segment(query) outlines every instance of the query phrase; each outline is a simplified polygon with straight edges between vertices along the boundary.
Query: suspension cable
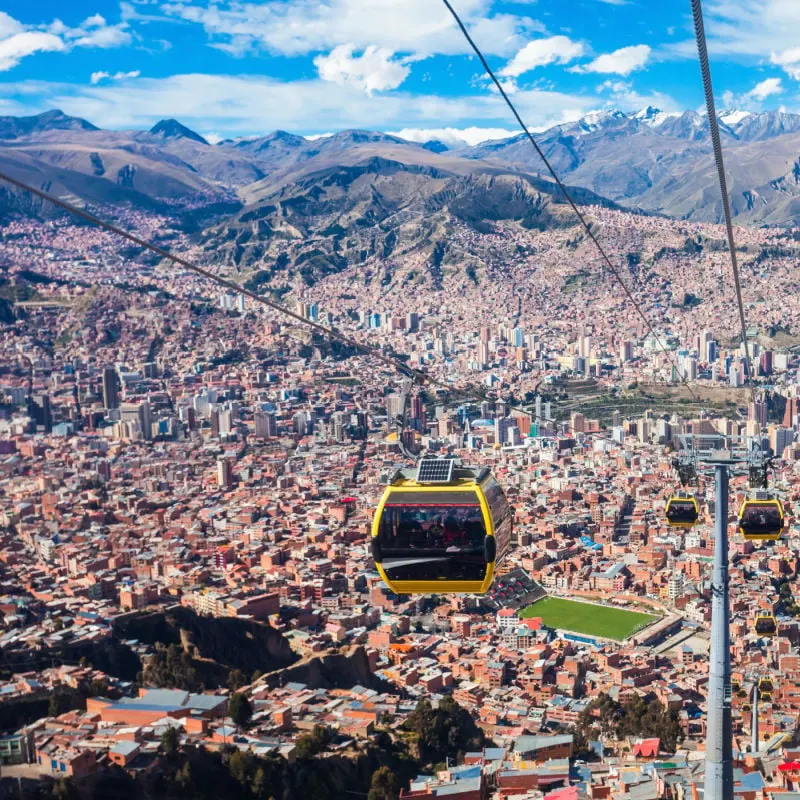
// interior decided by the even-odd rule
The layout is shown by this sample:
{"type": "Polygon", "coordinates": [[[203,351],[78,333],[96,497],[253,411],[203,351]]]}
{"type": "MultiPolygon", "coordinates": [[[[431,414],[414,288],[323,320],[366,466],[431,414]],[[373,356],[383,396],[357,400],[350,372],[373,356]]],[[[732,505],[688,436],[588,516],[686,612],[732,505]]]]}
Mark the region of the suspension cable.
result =
{"type": "Polygon", "coordinates": [[[721,194],[734,281],[741,333],[741,341],[744,351],[745,365],[750,393],[751,402],[755,400],[755,395],[742,294],[738,264],[735,246],[731,212],[718,121],[716,113],[712,82],[705,33],[701,0],[691,0],[696,40],[700,64],[711,138],[721,194]]]}
{"type": "Polygon", "coordinates": [[[671,363],[680,379],[695,399],[699,399],[686,378],[673,355],[667,348],[623,279],[621,273],[614,265],[584,216],[521,117],[516,108],[488,63],[482,52],[470,35],[458,14],[448,0],[442,1],[452,15],[461,31],[475,53],[526,136],[531,143],[576,216],[597,249],[605,265],[621,286],[627,297],[662,351],[671,363]]]}

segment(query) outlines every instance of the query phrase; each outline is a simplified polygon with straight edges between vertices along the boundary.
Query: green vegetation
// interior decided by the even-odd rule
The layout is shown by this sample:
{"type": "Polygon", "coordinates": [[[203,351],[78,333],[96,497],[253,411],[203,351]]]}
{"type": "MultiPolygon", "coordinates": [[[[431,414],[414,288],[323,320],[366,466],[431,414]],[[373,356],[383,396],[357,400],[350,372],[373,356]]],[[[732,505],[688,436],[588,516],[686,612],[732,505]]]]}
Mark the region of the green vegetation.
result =
{"type": "Polygon", "coordinates": [[[398,800],[400,788],[399,782],[395,774],[388,767],[380,767],[374,774],[371,782],[368,800],[398,800]]]}
{"type": "Polygon", "coordinates": [[[299,736],[296,741],[296,758],[305,760],[312,758],[325,751],[331,741],[331,736],[329,730],[323,726],[316,724],[310,733],[299,736]]]}
{"type": "Polygon", "coordinates": [[[171,644],[167,646],[156,644],[155,652],[147,661],[140,677],[141,683],[160,688],[180,688],[195,692],[201,690],[201,685],[189,654],[181,649],[177,644],[171,644]]]}
{"type": "Polygon", "coordinates": [[[414,733],[419,759],[425,763],[436,763],[444,761],[446,757],[460,756],[467,751],[479,750],[487,744],[485,735],[466,710],[462,708],[451,697],[444,697],[435,710],[427,699],[421,699],[405,724],[406,729],[414,733]]]}
{"type": "Polygon", "coordinates": [[[627,738],[660,738],[661,748],[668,752],[674,752],[684,737],[677,712],[667,710],[655,696],[642,697],[635,694],[623,704],[606,694],[601,694],[590,703],[582,713],[577,726],[578,739],[596,740],[601,736],[623,740],[627,738]]]}
{"type": "Polygon", "coordinates": [[[577,273],[567,276],[562,291],[563,294],[571,294],[586,286],[589,275],[586,271],[580,269],[577,273]]]}
{"type": "Polygon", "coordinates": [[[252,707],[246,695],[240,692],[235,692],[231,697],[229,703],[229,715],[235,724],[239,726],[247,725],[252,715],[252,707]]]}
{"type": "Polygon", "coordinates": [[[160,746],[163,753],[167,756],[172,756],[178,751],[180,744],[180,735],[177,728],[171,725],[165,729],[160,738],[160,746]]]}
{"type": "Polygon", "coordinates": [[[123,770],[112,766],[80,779],[45,780],[24,796],[24,800],[91,799],[137,800],[144,797],[153,800],[217,800],[222,797],[243,800],[275,800],[297,798],[312,800],[331,800],[358,795],[374,800],[397,800],[401,787],[432,765],[452,756],[490,744],[467,712],[450,698],[444,698],[435,710],[426,699],[420,702],[397,739],[379,727],[373,741],[362,742],[340,753],[331,752],[332,734],[325,726],[315,726],[312,731],[298,738],[293,762],[275,753],[262,757],[227,745],[219,753],[192,746],[180,747],[178,730],[170,728],[162,736],[160,750],[163,757],[157,769],[142,771],[134,778],[123,770]],[[414,749],[425,755],[411,755],[414,749]]]}
{"type": "Polygon", "coordinates": [[[637,631],[659,618],[654,615],[551,597],[545,597],[520,612],[522,618],[541,617],[546,626],[586,635],[603,637],[621,641],[628,638],[637,631]]]}

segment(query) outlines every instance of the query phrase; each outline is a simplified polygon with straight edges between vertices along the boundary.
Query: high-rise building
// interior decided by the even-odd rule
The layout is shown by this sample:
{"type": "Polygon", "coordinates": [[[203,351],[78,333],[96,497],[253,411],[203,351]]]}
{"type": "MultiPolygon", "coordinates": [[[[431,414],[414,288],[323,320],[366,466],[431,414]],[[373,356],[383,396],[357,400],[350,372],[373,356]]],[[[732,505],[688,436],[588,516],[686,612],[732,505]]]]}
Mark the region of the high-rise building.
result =
{"type": "Polygon", "coordinates": [[[406,327],[409,332],[416,332],[419,328],[419,316],[417,312],[411,312],[407,314],[406,323],[406,327]]]}
{"type": "Polygon", "coordinates": [[[761,427],[765,427],[767,423],[767,406],[765,402],[757,402],[751,402],[748,407],[748,421],[757,422],[761,427]]]}
{"type": "Polygon", "coordinates": [[[231,460],[225,457],[221,457],[217,459],[217,480],[219,488],[230,488],[233,484],[233,466],[231,460]]]}
{"type": "Polygon", "coordinates": [[[386,407],[388,419],[392,423],[404,414],[404,399],[401,394],[393,393],[386,397],[386,407]]]}
{"type": "Polygon", "coordinates": [[[255,432],[255,436],[262,439],[273,438],[277,435],[277,428],[275,416],[273,413],[259,411],[254,413],[255,432]]]}
{"type": "Polygon", "coordinates": [[[42,427],[48,432],[51,430],[53,422],[51,404],[49,395],[45,393],[31,395],[29,405],[29,413],[36,425],[42,427]]]}
{"type": "Polygon", "coordinates": [[[152,428],[152,416],[150,406],[146,400],[140,403],[122,403],[120,406],[120,420],[127,428],[127,434],[130,438],[139,439],[151,440],[153,435],[152,428]]]}
{"type": "Polygon", "coordinates": [[[336,442],[340,442],[344,441],[344,432],[345,428],[344,421],[344,414],[341,412],[336,412],[331,415],[331,436],[336,442]]]}
{"type": "Polygon", "coordinates": [[[633,342],[626,340],[621,343],[620,348],[620,360],[622,363],[626,363],[632,360],[633,356],[633,342]]]}
{"type": "Polygon", "coordinates": [[[116,408],[119,407],[119,380],[115,367],[108,366],[103,369],[102,384],[103,404],[106,409],[116,408]]]}
{"type": "Polygon", "coordinates": [[[313,415],[311,413],[304,411],[299,411],[293,415],[293,427],[296,433],[302,436],[307,435],[313,431],[314,421],[313,415]]]}
{"type": "Polygon", "coordinates": [[[501,417],[495,418],[495,442],[499,444],[505,444],[507,441],[507,434],[511,421],[509,418],[501,417]]]}
{"type": "Polygon", "coordinates": [[[789,397],[787,400],[783,420],[783,426],[786,428],[794,427],[798,414],[798,397],[789,397]]]}
{"type": "Polygon", "coordinates": [[[784,450],[792,444],[794,440],[794,430],[790,428],[786,428],[781,426],[776,426],[771,428],[769,435],[770,443],[770,448],[775,456],[781,457],[784,450]]]}
{"type": "Polygon", "coordinates": [[[218,432],[219,436],[228,436],[232,430],[232,413],[230,409],[221,409],[218,414],[218,432]]]}
{"type": "Polygon", "coordinates": [[[573,432],[585,432],[586,423],[585,416],[579,412],[573,412],[570,419],[570,427],[573,432]]]}

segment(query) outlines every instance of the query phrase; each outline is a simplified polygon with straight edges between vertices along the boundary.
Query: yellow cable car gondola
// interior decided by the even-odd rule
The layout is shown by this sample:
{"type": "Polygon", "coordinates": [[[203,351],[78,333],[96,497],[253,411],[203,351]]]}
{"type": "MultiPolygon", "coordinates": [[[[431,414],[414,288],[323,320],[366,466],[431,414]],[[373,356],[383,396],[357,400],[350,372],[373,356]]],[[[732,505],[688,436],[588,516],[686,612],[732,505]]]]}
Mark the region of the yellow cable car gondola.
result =
{"type": "Polygon", "coordinates": [[[688,495],[676,495],[669,498],[666,507],[665,514],[669,527],[690,528],[697,524],[699,516],[699,507],[695,497],[688,495]]]}
{"type": "Polygon", "coordinates": [[[777,632],[777,620],[773,615],[765,614],[757,614],[755,621],[755,631],[758,635],[770,637],[775,635],[777,632]]]}
{"type": "Polygon", "coordinates": [[[511,541],[513,522],[513,513],[500,486],[487,468],[479,469],[463,466],[453,459],[422,459],[417,469],[398,470],[380,500],[372,525],[372,552],[376,567],[388,587],[397,594],[434,593],[485,593],[491,586],[496,567],[506,554],[511,541]]]}
{"type": "Polygon", "coordinates": [[[782,503],[777,498],[761,499],[752,499],[746,498],[740,509],[738,521],[740,533],[748,540],[776,540],[780,539],[784,524],[784,515],[782,503]]]}
{"type": "Polygon", "coordinates": [[[763,699],[763,694],[771,695],[774,689],[773,682],[771,678],[763,677],[759,679],[758,686],[758,690],[760,699],[763,699]]]}

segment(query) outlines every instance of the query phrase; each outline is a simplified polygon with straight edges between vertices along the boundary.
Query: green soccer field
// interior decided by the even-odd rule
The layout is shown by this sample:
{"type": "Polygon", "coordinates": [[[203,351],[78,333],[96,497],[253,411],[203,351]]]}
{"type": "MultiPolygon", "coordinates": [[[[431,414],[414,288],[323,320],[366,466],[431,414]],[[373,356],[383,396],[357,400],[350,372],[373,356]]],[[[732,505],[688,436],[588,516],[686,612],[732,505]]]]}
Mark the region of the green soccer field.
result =
{"type": "Polygon", "coordinates": [[[589,636],[597,636],[621,641],[629,637],[642,628],[658,619],[655,615],[551,597],[546,597],[520,611],[519,616],[523,618],[534,617],[541,617],[546,626],[589,636]]]}

